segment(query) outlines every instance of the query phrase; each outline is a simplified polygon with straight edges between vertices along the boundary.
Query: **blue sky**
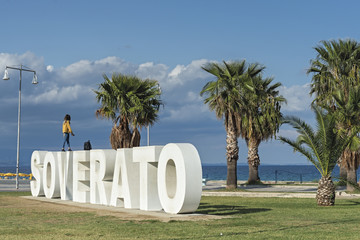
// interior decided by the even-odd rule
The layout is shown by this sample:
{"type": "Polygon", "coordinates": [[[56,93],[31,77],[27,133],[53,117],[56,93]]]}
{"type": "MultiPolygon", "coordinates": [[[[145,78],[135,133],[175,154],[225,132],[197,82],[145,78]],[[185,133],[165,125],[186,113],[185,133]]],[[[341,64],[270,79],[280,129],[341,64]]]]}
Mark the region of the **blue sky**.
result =
{"type": "MultiPolygon", "coordinates": [[[[69,113],[72,117],[72,127],[76,136],[70,139],[74,150],[83,148],[83,142],[89,139],[94,148],[110,148],[109,135],[112,125],[111,121],[96,119],[94,113],[98,106],[93,91],[103,81],[102,74],[110,75],[114,72],[137,75],[142,78],[152,78],[159,81],[163,91],[165,106],[160,113],[160,121],[150,129],[151,145],[164,145],[171,142],[189,142],[197,147],[203,163],[225,163],[225,132],[222,120],[216,120],[214,113],[210,112],[199,95],[201,88],[213,77],[200,69],[205,63],[245,59],[249,62],[258,62],[266,66],[265,76],[273,76],[275,82],[282,82],[281,93],[289,102],[282,108],[284,115],[296,115],[309,122],[313,122],[313,116],[309,109],[311,99],[308,94],[311,76],[306,75],[306,70],[316,54],[313,48],[322,40],[351,38],[360,41],[360,33],[357,28],[359,3],[355,1],[232,1],[186,1],[72,1],[48,0],[44,1],[6,1],[2,3],[0,53],[0,69],[23,64],[37,71],[39,84],[35,86],[31,85],[32,73],[24,73],[22,88],[21,165],[29,165],[32,150],[60,150],[62,143],[61,125],[64,114],[69,113]]],[[[0,82],[0,165],[13,165],[16,161],[16,144],[19,71],[9,70],[11,80],[0,82]]],[[[261,164],[309,164],[302,156],[293,153],[292,148],[273,140],[260,145],[261,164]]],[[[247,151],[245,143],[239,140],[240,154],[239,163],[246,164],[247,151]]],[[[295,137],[295,132],[287,127],[281,127],[279,135],[295,137]]],[[[142,131],[142,145],[146,145],[146,131],[142,131]]]]}

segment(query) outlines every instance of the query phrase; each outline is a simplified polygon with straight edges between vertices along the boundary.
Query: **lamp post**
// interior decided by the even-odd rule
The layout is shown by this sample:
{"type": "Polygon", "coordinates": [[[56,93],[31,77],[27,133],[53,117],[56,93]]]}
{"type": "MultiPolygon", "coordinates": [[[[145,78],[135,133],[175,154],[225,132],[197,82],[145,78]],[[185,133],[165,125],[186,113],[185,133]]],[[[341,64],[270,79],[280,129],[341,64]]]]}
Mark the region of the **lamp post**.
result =
{"type": "MultiPolygon", "coordinates": [[[[150,146],[150,128],[148,124],[147,127],[147,146],[150,146]]],[[[162,92],[161,88],[159,84],[157,84],[157,87],[158,89],[160,95],[162,92]]]]}
{"type": "Polygon", "coordinates": [[[17,154],[16,173],[16,189],[19,189],[19,168],[20,148],[20,131],[21,111],[21,87],[22,75],[22,71],[31,72],[33,72],[33,79],[32,84],[38,84],[37,80],[36,71],[28,68],[22,65],[20,65],[20,67],[21,68],[17,67],[6,66],[5,69],[3,80],[9,80],[10,78],[8,73],[8,69],[19,70],[20,72],[19,90],[19,94],[18,99],[19,99],[18,104],[18,116],[17,143],[17,154]]]}
{"type": "Polygon", "coordinates": [[[147,146],[150,146],[150,135],[149,124],[147,127],[147,146]]]}

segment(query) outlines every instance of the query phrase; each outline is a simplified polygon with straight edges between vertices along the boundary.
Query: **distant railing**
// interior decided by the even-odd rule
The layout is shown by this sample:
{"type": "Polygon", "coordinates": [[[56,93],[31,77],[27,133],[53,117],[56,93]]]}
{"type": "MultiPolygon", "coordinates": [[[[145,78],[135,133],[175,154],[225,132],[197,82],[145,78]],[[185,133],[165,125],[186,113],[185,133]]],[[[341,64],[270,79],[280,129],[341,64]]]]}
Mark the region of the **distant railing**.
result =
{"type": "Polygon", "coordinates": [[[304,175],[301,173],[296,173],[284,170],[275,170],[275,183],[279,182],[278,181],[278,172],[284,172],[299,176],[299,182],[302,183],[303,181],[302,176],[304,175]]]}

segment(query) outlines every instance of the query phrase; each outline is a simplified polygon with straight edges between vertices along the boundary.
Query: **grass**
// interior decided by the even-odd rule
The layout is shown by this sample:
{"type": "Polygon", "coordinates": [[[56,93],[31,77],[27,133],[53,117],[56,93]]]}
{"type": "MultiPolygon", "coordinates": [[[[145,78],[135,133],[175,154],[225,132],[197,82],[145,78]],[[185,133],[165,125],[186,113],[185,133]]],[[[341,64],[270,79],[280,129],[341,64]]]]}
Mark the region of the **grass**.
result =
{"type": "Polygon", "coordinates": [[[101,216],[88,212],[74,212],[42,210],[41,208],[26,208],[17,204],[20,195],[25,193],[0,193],[0,229],[1,239],[144,239],[272,239],[359,239],[360,207],[360,199],[346,200],[337,199],[335,207],[317,207],[315,199],[255,198],[227,197],[203,197],[196,213],[217,215],[228,217],[223,219],[202,221],[171,221],[167,223],[155,221],[127,221],[111,216],[101,216]]]}

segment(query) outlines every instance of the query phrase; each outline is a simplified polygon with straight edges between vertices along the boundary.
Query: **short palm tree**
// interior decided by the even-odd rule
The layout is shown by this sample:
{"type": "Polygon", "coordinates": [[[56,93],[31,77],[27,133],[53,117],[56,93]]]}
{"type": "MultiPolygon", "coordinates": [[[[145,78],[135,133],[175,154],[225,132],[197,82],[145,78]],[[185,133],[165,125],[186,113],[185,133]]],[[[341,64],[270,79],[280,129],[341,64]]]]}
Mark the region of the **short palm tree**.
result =
{"type": "Polygon", "coordinates": [[[321,174],[321,178],[319,182],[316,197],[318,205],[323,206],[330,206],[335,204],[335,187],[331,175],[334,168],[339,158],[349,144],[351,139],[354,136],[341,136],[336,130],[335,132],[336,122],[334,115],[313,104],[312,108],[316,116],[317,128],[315,132],[312,127],[296,117],[290,116],[284,118],[283,122],[289,124],[295,128],[298,134],[296,141],[283,137],[279,137],[280,141],[288,144],[293,147],[294,151],[300,152],[302,154],[313,164],[321,174]]]}
{"type": "Polygon", "coordinates": [[[280,95],[277,88],[281,86],[281,83],[272,84],[273,78],[264,78],[260,75],[259,75],[251,79],[253,88],[253,91],[246,91],[244,98],[247,100],[248,104],[244,108],[240,117],[240,136],[245,139],[248,147],[248,157],[249,173],[248,184],[255,184],[260,181],[258,171],[258,167],[260,164],[260,158],[258,153],[258,149],[261,142],[274,137],[280,126],[282,115],[280,111],[282,102],[285,102],[285,98],[280,95]]]}
{"type": "Polygon", "coordinates": [[[154,124],[158,118],[158,112],[162,102],[160,99],[161,92],[157,81],[153,80],[143,80],[135,76],[130,76],[114,73],[110,79],[104,74],[103,76],[104,82],[100,84],[98,90],[94,90],[98,102],[101,103],[101,107],[96,111],[96,116],[113,120],[114,124],[110,137],[110,142],[113,149],[135,147],[140,145],[140,135],[139,128],[140,128],[154,124]]]}
{"type": "Polygon", "coordinates": [[[240,134],[240,119],[244,108],[248,103],[244,97],[244,92],[252,89],[251,83],[251,79],[259,74],[264,68],[257,64],[247,65],[244,59],[243,61],[227,62],[224,61],[223,64],[214,63],[210,63],[201,68],[209,73],[215,76],[216,80],[207,82],[200,93],[201,97],[205,95],[204,103],[209,105],[210,110],[215,111],[217,118],[224,119],[224,123],[227,136],[226,137],[227,181],[226,186],[227,189],[233,189],[237,187],[237,163],[239,150],[237,137],[238,138],[240,134]]]}

